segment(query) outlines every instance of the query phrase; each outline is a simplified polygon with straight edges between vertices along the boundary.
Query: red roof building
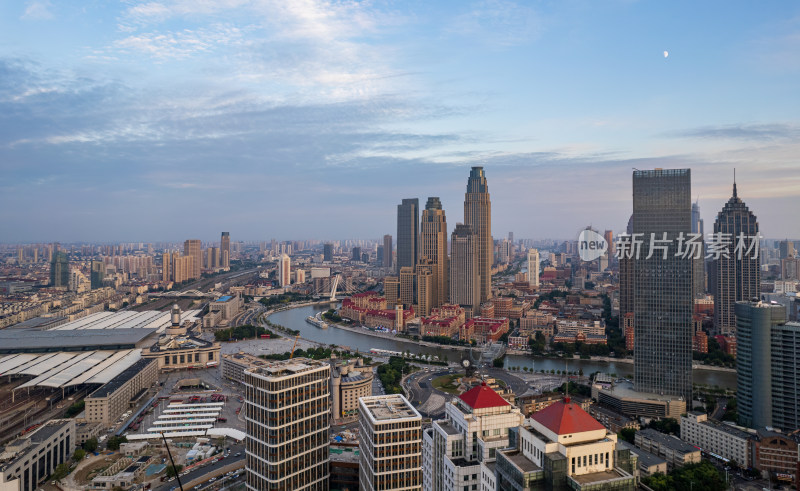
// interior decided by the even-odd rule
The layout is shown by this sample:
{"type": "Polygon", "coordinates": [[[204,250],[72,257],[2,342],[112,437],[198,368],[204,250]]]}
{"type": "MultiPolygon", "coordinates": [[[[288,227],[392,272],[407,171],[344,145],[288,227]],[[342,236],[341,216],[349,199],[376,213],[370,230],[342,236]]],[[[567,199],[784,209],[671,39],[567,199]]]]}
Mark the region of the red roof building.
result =
{"type": "Polygon", "coordinates": [[[569,397],[565,397],[562,401],[557,402],[532,415],[531,418],[558,436],[602,430],[604,433],[607,429],[599,422],[580,407],[580,405],[570,401],[569,397]]]}
{"type": "Polygon", "coordinates": [[[511,405],[483,381],[481,384],[460,395],[459,398],[471,408],[474,410],[479,409],[485,409],[489,408],[510,406],[511,405]]]}

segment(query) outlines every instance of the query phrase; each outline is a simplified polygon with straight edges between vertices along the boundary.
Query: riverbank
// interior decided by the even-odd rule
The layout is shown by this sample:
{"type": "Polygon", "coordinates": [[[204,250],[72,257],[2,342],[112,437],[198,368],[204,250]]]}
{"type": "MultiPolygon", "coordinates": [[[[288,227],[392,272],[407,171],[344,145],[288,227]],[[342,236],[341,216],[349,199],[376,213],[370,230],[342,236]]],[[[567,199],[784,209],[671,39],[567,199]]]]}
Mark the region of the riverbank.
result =
{"type": "MultiPolygon", "coordinates": [[[[409,339],[347,326],[333,325],[327,329],[321,329],[307,323],[306,318],[329,309],[330,302],[305,302],[293,305],[280,307],[280,311],[270,312],[269,320],[301,333],[302,338],[327,345],[334,344],[341,347],[348,347],[365,353],[374,348],[436,356],[441,359],[458,360],[464,353],[465,347],[450,345],[440,345],[428,342],[419,342],[409,339]]],[[[572,359],[532,356],[527,352],[520,354],[509,351],[504,361],[507,369],[517,369],[521,370],[525,367],[537,370],[564,370],[566,362],[572,371],[583,370],[585,374],[599,371],[606,373],[615,373],[623,377],[633,377],[633,365],[631,360],[602,357],[598,359],[572,359]]],[[[694,367],[694,383],[731,388],[736,388],[736,372],[701,365],[694,367]]]]}

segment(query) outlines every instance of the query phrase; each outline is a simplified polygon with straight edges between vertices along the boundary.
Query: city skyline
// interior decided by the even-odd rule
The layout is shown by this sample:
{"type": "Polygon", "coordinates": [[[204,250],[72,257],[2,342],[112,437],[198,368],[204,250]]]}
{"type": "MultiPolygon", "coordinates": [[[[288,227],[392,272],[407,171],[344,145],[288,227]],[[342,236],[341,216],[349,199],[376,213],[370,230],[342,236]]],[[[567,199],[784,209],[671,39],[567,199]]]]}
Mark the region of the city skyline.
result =
{"type": "Polygon", "coordinates": [[[265,228],[272,237],[333,237],[338,231],[337,219],[348,217],[352,236],[379,237],[388,232],[395,202],[407,196],[440,196],[445,209],[456,209],[464,170],[481,164],[492,177],[497,231],[514,231],[518,237],[567,237],[589,222],[605,229],[621,230],[630,211],[623,188],[629,168],[693,168],[695,193],[708,224],[729,193],[728,179],[736,168],[767,237],[800,236],[800,224],[785,217],[795,205],[800,172],[793,160],[798,153],[797,43],[799,5],[788,3],[760,6],[743,3],[672,4],[619,3],[530,5],[507,2],[408,4],[307,2],[284,7],[266,2],[133,2],[109,5],[75,5],[33,0],[6,2],[0,7],[0,108],[0,172],[0,215],[5,241],[153,240],[196,236],[206,224],[244,240],[257,240],[265,228]],[[164,201],[203,213],[183,213],[178,221],[161,212],[164,201]],[[558,210],[561,220],[523,211],[546,207],[558,210]],[[283,212],[278,217],[253,204],[260,197],[283,212]]]}

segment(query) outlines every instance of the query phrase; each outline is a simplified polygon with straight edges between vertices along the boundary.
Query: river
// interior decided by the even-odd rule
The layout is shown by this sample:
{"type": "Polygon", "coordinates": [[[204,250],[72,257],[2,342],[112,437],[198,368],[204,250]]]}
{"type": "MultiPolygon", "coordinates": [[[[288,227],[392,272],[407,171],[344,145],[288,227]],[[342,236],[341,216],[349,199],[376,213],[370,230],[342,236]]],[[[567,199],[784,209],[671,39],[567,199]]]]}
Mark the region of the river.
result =
{"type": "MultiPolygon", "coordinates": [[[[434,355],[443,360],[445,356],[450,361],[459,361],[465,352],[460,350],[443,348],[436,348],[353,332],[335,327],[321,329],[306,322],[305,318],[330,309],[329,305],[313,305],[286,310],[269,315],[270,321],[299,331],[302,337],[312,341],[345,347],[367,353],[371,348],[377,348],[403,352],[408,351],[413,353],[434,355]]],[[[565,370],[565,365],[569,371],[577,371],[582,369],[585,374],[600,371],[629,377],[633,375],[633,364],[630,363],[572,359],[571,360],[513,355],[506,355],[506,367],[526,367],[536,370],[565,370]]],[[[701,369],[695,369],[693,373],[694,383],[736,389],[736,373],[701,369]]]]}

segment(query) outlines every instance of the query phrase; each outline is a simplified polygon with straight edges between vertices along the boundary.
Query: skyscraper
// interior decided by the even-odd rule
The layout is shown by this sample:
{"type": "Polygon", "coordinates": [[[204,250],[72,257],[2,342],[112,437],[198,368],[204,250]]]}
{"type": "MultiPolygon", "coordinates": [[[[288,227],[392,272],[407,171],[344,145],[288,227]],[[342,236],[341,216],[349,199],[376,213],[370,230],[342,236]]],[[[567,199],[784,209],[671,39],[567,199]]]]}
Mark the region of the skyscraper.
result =
{"type": "Polygon", "coordinates": [[[635,239],[641,239],[641,250],[638,258],[633,258],[635,339],[634,364],[634,386],[637,391],[679,396],[690,404],[692,392],[692,272],[691,256],[678,254],[678,237],[682,232],[686,237],[691,231],[691,174],[689,169],[656,169],[643,171],[637,170],[633,172],[633,231],[635,239]]]}
{"type": "Polygon", "coordinates": [[[291,285],[291,261],[289,256],[285,254],[282,254],[278,262],[278,279],[280,287],[285,287],[291,285]]]}
{"type": "Polygon", "coordinates": [[[393,394],[359,398],[359,489],[364,491],[389,490],[407,490],[422,489],[422,417],[403,395],[393,394]]]}
{"type": "Polygon", "coordinates": [[[786,310],[782,305],[772,305],[760,302],[743,301],[734,304],[737,327],[736,331],[737,347],[737,410],[741,424],[750,427],[759,427],[772,426],[772,329],[786,322],[786,310]]]}
{"type": "Polygon", "coordinates": [[[333,244],[329,243],[325,243],[323,246],[323,261],[328,262],[332,262],[333,260],[333,244]]]}
{"type": "Polygon", "coordinates": [[[790,257],[795,257],[796,253],[793,241],[787,239],[779,242],[779,254],[781,259],[789,258],[790,257]]]}
{"type": "Polygon", "coordinates": [[[458,223],[451,235],[451,251],[449,280],[450,290],[450,303],[459,305],[472,315],[476,314],[480,304],[480,277],[478,273],[477,238],[469,226],[458,223]]]}
{"type": "Polygon", "coordinates": [[[430,260],[424,257],[420,258],[415,275],[416,285],[416,306],[417,314],[424,317],[430,315],[432,309],[436,307],[437,297],[437,291],[435,278],[435,274],[436,265],[430,260]]]}
{"type": "Polygon", "coordinates": [[[220,253],[221,268],[230,268],[230,236],[229,232],[221,232],[220,253]]]}
{"type": "MultiPolygon", "coordinates": [[[[632,314],[629,323],[632,330],[634,325],[633,314],[633,286],[634,282],[633,275],[633,263],[634,259],[630,258],[623,254],[619,256],[619,265],[620,287],[619,297],[620,311],[620,319],[624,318],[628,314],[632,314]]],[[[626,229],[626,233],[618,236],[618,244],[614,247],[621,247],[621,250],[629,250],[632,237],[633,227],[633,217],[631,214],[626,229]]]]}
{"type": "Polygon", "coordinates": [[[105,271],[105,265],[103,261],[96,261],[94,259],[91,263],[91,273],[90,282],[92,290],[102,288],[104,279],[105,271]]]}
{"type": "Polygon", "coordinates": [[[735,333],[736,329],[735,307],[736,301],[750,301],[754,298],[758,299],[760,292],[760,268],[758,258],[758,244],[751,244],[751,238],[758,240],[758,223],[755,216],[738,196],[735,182],[732,196],[720,211],[714,224],[714,234],[725,234],[730,238],[731,242],[726,258],[724,253],[715,259],[715,272],[716,276],[714,296],[714,323],[716,332],[727,336],[735,333]],[[745,240],[739,244],[739,237],[745,240]],[[737,246],[744,246],[737,250],[737,246]]]}
{"type": "Polygon", "coordinates": [[[384,268],[391,268],[393,262],[392,239],[392,235],[386,234],[383,238],[383,262],[382,264],[384,268]]]}
{"type": "Polygon", "coordinates": [[[304,358],[296,358],[291,360],[266,362],[264,366],[247,369],[244,373],[246,437],[245,441],[246,455],[247,489],[256,491],[267,490],[297,490],[322,491],[328,489],[330,441],[330,364],[304,358]]]}
{"type": "Polygon", "coordinates": [[[468,181],[465,197],[464,210],[465,225],[469,226],[477,237],[478,255],[478,273],[480,277],[480,301],[484,302],[491,297],[491,271],[493,260],[493,242],[491,232],[491,205],[487,182],[484,172],[483,167],[472,167],[468,181]]]}
{"type": "Polygon", "coordinates": [[[415,303],[415,275],[414,270],[411,266],[402,267],[399,273],[399,284],[398,303],[402,304],[407,309],[411,309],[415,303]]]}
{"type": "Polygon", "coordinates": [[[50,277],[50,286],[56,288],[68,288],[70,281],[70,276],[68,256],[65,252],[58,251],[53,254],[51,262],[50,277]]]}
{"type": "MultiPolygon", "coordinates": [[[[703,298],[706,290],[705,281],[705,259],[702,250],[692,262],[693,266],[692,272],[693,284],[693,298],[703,298]]],[[[700,217],[699,202],[695,201],[692,205],[691,232],[694,234],[699,234],[702,242],[702,237],[704,237],[704,223],[702,218],[700,217]]]]}
{"type": "Polygon", "coordinates": [[[539,253],[537,249],[529,249],[527,259],[528,277],[529,285],[534,288],[539,288],[539,269],[540,263],[539,253]]]}
{"type": "Polygon", "coordinates": [[[184,242],[184,256],[191,256],[193,259],[192,270],[190,278],[195,279],[201,277],[201,273],[203,261],[202,259],[201,241],[198,239],[189,239],[184,242]]]}
{"type": "Polygon", "coordinates": [[[397,208],[397,258],[396,265],[398,274],[403,267],[410,267],[414,269],[418,261],[419,207],[419,201],[416,197],[412,199],[403,199],[401,203],[397,208]]]}
{"type": "Polygon", "coordinates": [[[419,264],[426,260],[432,265],[434,295],[432,309],[447,303],[449,297],[449,278],[447,277],[448,267],[447,240],[447,224],[444,210],[438,197],[429,197],[425,209],[422,213],[419,258],[419,264]]]}
{"type": "Polygon", "coordinates": [[[351,251],[351,261],[353,261],[357,262],[361,261],[362,257],[361,247],[353,247],[351,251]]]}

